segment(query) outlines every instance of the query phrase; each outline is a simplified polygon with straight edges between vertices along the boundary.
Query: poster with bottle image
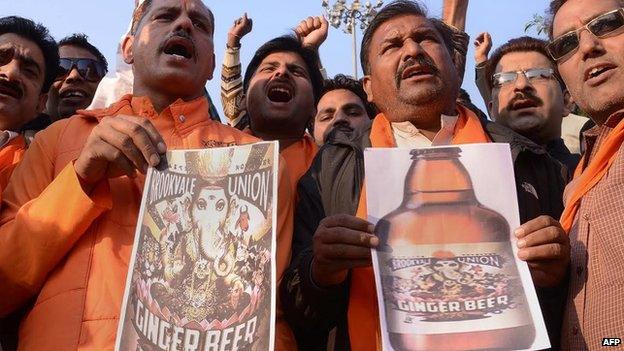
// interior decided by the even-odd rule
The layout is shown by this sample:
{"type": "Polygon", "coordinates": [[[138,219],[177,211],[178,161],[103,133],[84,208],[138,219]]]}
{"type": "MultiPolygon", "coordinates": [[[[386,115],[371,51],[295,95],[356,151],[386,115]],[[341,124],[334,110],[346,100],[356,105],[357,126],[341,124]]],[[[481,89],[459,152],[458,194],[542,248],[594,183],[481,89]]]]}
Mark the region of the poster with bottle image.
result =
{"type": "Polygon", "coordinates": [[[372,251],[383,345],[384,350],[477,350],[481,349],[534,350],[549,348],[550,344],[535,291],[527,264],[517,258],[516,240],[511,232],[520,225],[513,167],[509,145],[490,143],[435,147],[419,149],[365,149],[365,162],[368,220],[375,225],[375,232],[381,241],[378,248],[372,251]]]}
{"type": "Polygon", "coordinates": [[[169,350],[202,351],[235,350],[272,350],[274,346],[275,294],[276,281],[275,270],[275,239],[278,160],[278,144],[273,141],[240,146],[194,150],[178,150],[166,152],[166,160],[157,168],[150,168],[147,173],[117,335],[116,350],[146,351],[169,350]]]}

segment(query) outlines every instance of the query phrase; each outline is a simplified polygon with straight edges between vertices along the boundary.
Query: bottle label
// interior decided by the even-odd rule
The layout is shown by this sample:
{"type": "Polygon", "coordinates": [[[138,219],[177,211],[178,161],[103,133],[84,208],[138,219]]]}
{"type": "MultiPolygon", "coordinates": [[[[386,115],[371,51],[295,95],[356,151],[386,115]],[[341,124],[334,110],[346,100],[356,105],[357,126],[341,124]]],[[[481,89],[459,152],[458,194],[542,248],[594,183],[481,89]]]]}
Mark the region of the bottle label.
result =
{"type": "Polygon", "coordinates": [[[403,245],[399,247],[392,247],[392,252],[376,251],[381,277],[388,331],[392,333],[401,333],[436,334],[481,331],[516,327],[532,324],[530,312],[513,255],[510,242],[494,242],[488,243],[453,244],[441,245],[403,245]]]}

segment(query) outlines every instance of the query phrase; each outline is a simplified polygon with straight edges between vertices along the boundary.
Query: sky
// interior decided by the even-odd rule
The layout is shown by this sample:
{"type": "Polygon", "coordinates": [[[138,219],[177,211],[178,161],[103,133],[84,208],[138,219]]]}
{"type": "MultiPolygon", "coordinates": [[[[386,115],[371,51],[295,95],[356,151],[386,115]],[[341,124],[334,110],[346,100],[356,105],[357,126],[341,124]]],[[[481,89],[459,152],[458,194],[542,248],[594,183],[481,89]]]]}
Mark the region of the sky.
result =
{"type": "MultiPolygon", "coordinates": [[[[45,25],[57,40],[73,33],[80,32],[89,36],[90,40],[106,57],[109,62],[109,71],[113,71],[115,66],[117,45],[127,30],[135,0],[0,0],[0,16],[17,15],[30,18],[45,25]]],[[[215,50],[216,60],[215,78],[207,83],[207,88],[223,119],[220,98],[220,72],[227,33],[234,20],[246,12],[253,21],[253,31],[242,39],[241,60],[244,69],[258,47],[272,38],[290,33],[301,20],[324,12],[320,0],[221,0],[205,1],[215,15],[215,50]]],[[[463,87],[470,95],[477,106],[486,111],[485,106],[474,83],[474,50],[471,44],[481,31],[489,31],[493,37],[494,49],[508,40],[523,35],[538,36],[534,30],[524,31],[525,24],[531,20],[535,14],[543,14],[548,6],[549,0],[470,0],[465,30],[471,38],[463,87]]],[[[353,75],[352,38],[340,29],[330,27],[328,38],[320,49],[321,60],[330,77],[340,73],[353,75]]],[[[421,0],[432,16],[441,16],[442,0],[421,0]]],[[[362,35],[358,28],[356,36],[358,48],[358,68],[360,78],[359,51],[362,35]]],[[[328,0],[332,5],[336,0],[328,0]]]]}

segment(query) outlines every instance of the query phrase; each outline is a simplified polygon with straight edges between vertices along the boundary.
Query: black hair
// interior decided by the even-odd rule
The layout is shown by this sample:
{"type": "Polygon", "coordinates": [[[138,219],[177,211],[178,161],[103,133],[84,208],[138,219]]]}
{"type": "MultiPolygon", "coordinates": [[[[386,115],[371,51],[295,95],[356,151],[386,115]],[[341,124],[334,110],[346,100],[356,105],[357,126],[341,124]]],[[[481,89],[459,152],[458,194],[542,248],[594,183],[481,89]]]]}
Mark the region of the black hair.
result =
{"type": "Polygon", "coordinates": [[[59,57],[58,46],[55,40],[49,33],[48,29],[42,25],[31,20],[17,16],[0,17],[0,35],[12,33],[31,41],[39,47],[43,54],[45,67],[43,67],[44,71],[44,81],[42,87],[41,93],[47,93],[56,77],[59,64],[59,57]]]}
{"type": "Polygon", "coordinates": [[[58,44],[59,47],[64,46],[74,46],[79,47],[86,50],[96,57],[97,61],[103,64],[106,72],[108,71],[108,63],[106,59],[100,51],[94,46],[88,42],[88,38],[85,34],[81,33],[75,33],[60,40],[58,44]]]}
{"type": "Polygon", "coordinates": [[[496,67],[502,58],[507,54],[517,52],[536,52],[546,57],[550,63],[555,73],[555,76],[563,91],[566,91],[567,89],[560,76],[558,71],[556,62],[552,58],[549,53],[547,47],[547,42],[543,40],[527,36],[516,38],[510,40],[496,49],[487,62],[486,71],[487,83],[491,90],[492,87],[492,78],[495,72],[496,67]]]}
{"type": "Polygon", "coordinates": [[[380,10],[372,20],[364,33],[361,46],[360,58],[362,68],[365,75],[370,73],[369,55],[370,47],[374,33],[382,24],[396,17],[411,15],[421,16],[428,19],[441,36],[446,47],[451,57],[454,58],[455,45],[453,39],[453,29],[439,19],[427,17],[427,12],[425,8],[417,2],[410,0],[397,0],[392,2],[380,10]]]}
{"type": "Polygon", "coordinates": [[[271,40],[262,45],[255,53],[248,66],[245,72],[243,84],[244,91],[247,92],[251,79],[261,63],[265,58],[271,54],[278,52],[291,52],[300,56],[305,63],[310,79],[313,91],[315,104],[320,99],[320,95],[323,84],[323,78],[319,68],[319,57],[316,51],[303,46],[301,42],[293,35],[285,35],[271,40]]]}
{"type": "Polygon", "coordinates": [[[326,79],[324,82],[323,88],[321,92],[320,97],[331,91],[336,90],[342,89],[350,91],[360,98],[363,104],[370,119],[372,119],[376,116],[377,112],[375,106],[368,102],[367,95],[360,80],[356,80],[348,76],[342,74],[338,74],[332,79],[326,79]]]}

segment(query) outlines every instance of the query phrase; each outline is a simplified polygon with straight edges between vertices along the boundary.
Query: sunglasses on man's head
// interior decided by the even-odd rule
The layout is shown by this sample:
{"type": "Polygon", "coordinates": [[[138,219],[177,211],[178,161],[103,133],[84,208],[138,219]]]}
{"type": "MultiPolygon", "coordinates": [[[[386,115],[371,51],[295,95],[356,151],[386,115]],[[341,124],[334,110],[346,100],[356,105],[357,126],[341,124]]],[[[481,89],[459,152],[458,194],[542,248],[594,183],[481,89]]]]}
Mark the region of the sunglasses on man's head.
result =
{"type": "Polygon", "coordinates": [[[56,79],[57,80],[65,79],[69,75],[73,68],[76,68],[82,78],[90,82],[97,82],[102,79],[107,72],[103,64],[96,60],[84,58],[61,58],[58,63],[60,63],[56,79]]]}
{"type": "Polygon", "coordinates": [[[539,80],[548,80],[554,76],[554,70],[551,68],[535,68],[522,71],[501,72],[493,75],[492,80],[492,85],[495,89],[505,85],[513,83],[517,80],[519,74],[523,74],[529,82],[534,83],[539,80]]]}
{"type": "Polygon", "coordinates": [[[580,41],[579,34],[583,29],[586,29],[595,36],[599,38],[603,38],[616,31],[624,26],[624,9],[620,8],[600,15],[587,23],[586,25],[564,34],[552,40],[548,45],[548,50],[553,59],[558,61],[564,58],[569,54],[576,50],[579,46],[580,41]]]}

